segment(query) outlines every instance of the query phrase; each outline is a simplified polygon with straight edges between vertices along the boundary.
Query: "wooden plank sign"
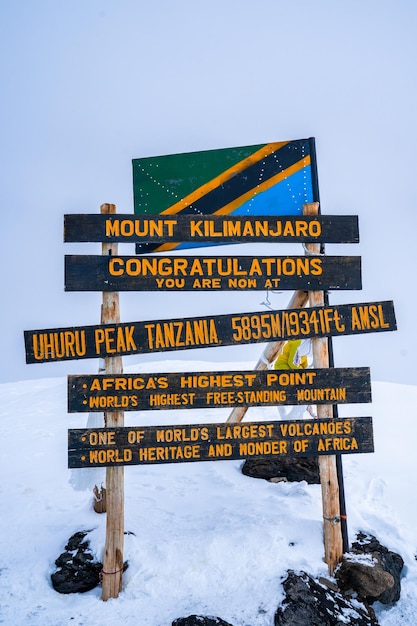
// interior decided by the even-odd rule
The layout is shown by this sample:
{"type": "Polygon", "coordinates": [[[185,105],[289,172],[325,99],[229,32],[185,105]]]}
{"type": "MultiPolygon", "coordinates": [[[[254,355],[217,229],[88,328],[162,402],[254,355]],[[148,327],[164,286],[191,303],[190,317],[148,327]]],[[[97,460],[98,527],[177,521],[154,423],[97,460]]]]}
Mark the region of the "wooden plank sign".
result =
{"type": "Polygon", "coordinates": [[[68,468],[127,465],[155,464],[198,461],[231,460],[254,458],[273,458],[277,456],[298,457],[338,454],[365,453],[374,452],[372,422],[370,417],[353,418],[265,422],[252,422],[237,424],[220,423],[173,426],[160,426],[93,429],[72,429],[68,431],[68,468]]]}
{"type": "Polygon", "coordinates": [[[68,376],[68,412],[107,411],[111,410],[138,411],[165,409],[206,408],[244,406],[266,406],[308,404],[366,403],[371,401],[370,369],[366,367],[357,368],[309,369],[305,370],[235,371],[141,374],[68,376]]]}
{"type": "Polygon", "coordinates": [[[64,242],[116,242],[171,243],[176,242],[209,243],[278,242],[298,242],[357,243],[359,239],[358,220],[357,216],[278,216],[180,215],[141,216],[125,214],[114,216],[95,214],[69,214],[64,216],[64,242]]]}
{"type": "Polygon", "coordinates": [[[263,290],[267,289],[296,290],[361,289],[361,257],[317,256],[285,256],[281,257],[225,256],[214,257],[210,256],[135,256],[111,256],[65,255],[65,291],[161,291],[263,290]]]}
{"type": "Polygon", "coordinates": [[[122,355],[128,355],[208,347],[215,347],[315,337],[347,335],[397,330],[392,300],[380,302],[294,309],[191,318],[137,322],[28,331],[24,332],[27,363],[36,363],[122,355]]]}

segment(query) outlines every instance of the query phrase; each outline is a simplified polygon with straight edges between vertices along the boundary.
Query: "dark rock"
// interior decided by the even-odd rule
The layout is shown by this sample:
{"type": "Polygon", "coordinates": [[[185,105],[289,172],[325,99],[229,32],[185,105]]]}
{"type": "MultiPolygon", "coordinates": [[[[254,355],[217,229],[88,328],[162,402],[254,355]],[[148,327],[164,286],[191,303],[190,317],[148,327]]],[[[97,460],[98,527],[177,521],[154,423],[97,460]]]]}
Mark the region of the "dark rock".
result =
{"type": "Polygon", "coordinates": [[[384,568],[388,573],[392,575],[394,583],[392,587],[388,589],[376,598],[369,598],[368,601],[372,602],[377,600],[383,604],[390,604],[399,600],[401,595],[401,574],[404,564],[402,557],[399,554],[389,551],[385,554],[380,555],[381,560],[384,568]]]}
{"type": "Polygon", "coordinates": [[[73,553],[71,552],[64,552],[56,559],[55,564],[58,568],[61,568],[67,565],[68,562],[72,561],[73,557],[73,553]]]}
{"type": "Polygon", "coordinates": [[[351,626],[374,626],[378,624],[373,609],[357,600],[350,600],[346,598],[339,592],[315,580],[304,572],[297,574],[291,569],[283,582],[283,586],[286,596],[281,606],[277,609],[274,619],[274,626],[340,626],[347,623],[351,626]]]}
{"type": "Polygon", "coordinates": [[[232,626],[232,625],[218,617],[212,617],[193,615],[189,615],[191,616],[176,619],[172,622],[172,626],[232,626]]]}
{"type": "Polygon", "coordinates": [[[54,589],[58,592],[64,594],[87,592],[96,587],[100,581],[100,573],[102,569],[102,563],[98,562],[94,562],[94,557],[89,548],[89,541],[84,540],[89,531],[75,533],[69,540],[65,547],[65,551],[56,559],[55,564],[58,569],[51,575],[51,581],[54,589]]]}
{"type": "Polygon", "coordinates": [[[89,542],[83,542],[83,540],[87,535],[89,531],[83,532],[78,532],[71,536],[68,543],[65,547],[66,550],[71,551],[79,549],[79,548],[84,549],[88,548],[89,542]]]}
{"type": "Polygon", "coordinates": [[[91,553],[82,551],[83,550],[78,550],[76,554],[74,555],[73,559],[73,563],[77,565],[84,565],[94,560],[94,557],[91,553]]]}
{"type": "Polygon", "coordinates": [[[361,532],[357,536],[357,541],[352,544],[351,551],[344,556],[341,563],[335,571],[335,576],[342,591],[346,593],[354,591],[361,597],[371,604],[376,601],[386,604],[390,604],[399,600],[401,592],[401,574],[404,564],[402,557],[398,554],[389,550],[384,546],[372,535],[361,532]],[[359,557],[368,555],[369,562],[359,557]]]}
{"type": "Polygon", "coordinates": [[[89,568],[65,567],[55,572],[51,575],[51,579],[53,587],[57,592],[64,594],[79,593],[83,593],[95,588],[100,583],[100,573],[102,569],[102,563],[97,563],[95,564],[91,564],[89,568]]]}
{"type": "Polygon", "coordinates": [[[320,484],[320,477],[317,457],[302,457],[294,459],[287,457],[283,457],[280,459],[247,459],[244,463],[241,469],[243,474],[254,478],[259,478],[275,482],[281,480],[293,482],[305,481],[309,484],[320,484]]]}
{"type": "Polygon", "coordinates": [[[386,571],[384,569],[380,559],[378,553],[374,552],[367,555],[360,555],[349,553],[344,555],[342,561],[335,572],[335,576],[338,582],[339,587],[344,593],[349,594],[356,592],[360,597],[365,598],[369,601],[370,598],[376,598],[380,596],[385,592],[393,587],[394,583],[393,576],[386,571]]]}
{"type": "Polygon", "coordinates": [[[359,553],[364,553],[377,552],[388,551],[386,547],[382,546],[382,544],[371,534],[360,531],[356,536],[357,541],[352,543],[352,550],[359,553]]]}

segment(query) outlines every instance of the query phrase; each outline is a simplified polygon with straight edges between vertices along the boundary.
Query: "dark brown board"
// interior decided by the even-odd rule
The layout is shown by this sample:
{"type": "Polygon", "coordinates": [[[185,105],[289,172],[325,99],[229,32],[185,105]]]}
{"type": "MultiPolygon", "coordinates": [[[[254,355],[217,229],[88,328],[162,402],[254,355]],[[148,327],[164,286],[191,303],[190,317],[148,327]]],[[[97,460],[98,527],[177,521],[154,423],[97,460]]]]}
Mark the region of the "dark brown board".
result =
{"type": "Polygon", "coordinates": [[[152,216],[124,214],[111,216],[98,214],[69,214],[64,216],[64,242],[114,242],[171,243],[179,242],[208,243],[275,242],[294,242],[357,243],[359,239],[358,216],[266,216],[194,215],[162,215],[152,216]]]}
{"type": "Polygon", "coordinates": [[[317,256],[284,256],[280,257],[222,256],[114,256],[65,255],[65,291],[222,291],[279,289],[280,290],[361,290],[361,257],[317,256]]]}
{"type": "Polygon", "coordinates": [[[297,457],[374,452],[373,441],[372,418],[367,417],[341,419],[257,422],[205,424],[169,426],[131,427],[108,429],[72,429],[68,431],[68,464],[69,468],[86,467],[150,464],[220,460],[234,460],[252,458],[274,458],[278,456],[297,457]]]}
{"type": "Polygon", "coordinates": [[[163,409],[212,408],[243,406],[262,406],[355,403],[364,403],[371,402],[370,370],[366,367],[358,368],[309,369],[303,370],[236,371],[136,374],[75,376],[71,374],[68,378],[68,412],[80,412],[121,410],[128,411],[142,411],[163,409]]]}
{"type": "Polygon", "coordinates": [[[231,314],[196,318],[180,318],[168,320],[156,320],[127,323],[25,331],[26,363],[38,363],[89,358],[99,358],[208,347],[215,347],[315,337],[347,335],[397,330],[393,301],[379,302],[246,313],[231,314]]]}

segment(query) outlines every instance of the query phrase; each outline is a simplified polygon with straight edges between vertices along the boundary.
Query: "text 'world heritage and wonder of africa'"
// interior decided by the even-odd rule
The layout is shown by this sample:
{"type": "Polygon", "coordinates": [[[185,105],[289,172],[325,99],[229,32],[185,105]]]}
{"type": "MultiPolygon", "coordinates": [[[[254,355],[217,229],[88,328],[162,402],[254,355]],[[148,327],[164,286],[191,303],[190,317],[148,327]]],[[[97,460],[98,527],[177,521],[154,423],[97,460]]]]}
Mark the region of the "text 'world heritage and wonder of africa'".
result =
{"type": "Polygon", "coordinates": [[[69,467],[86,467],[147,464],[240,459],[280,456],[312,456],[339,453],[347,454],[373,452],[372,418],[367,417],[324,420],[310,420],[274,422],[251,422],[239,424],[201,424],[181,426],[158,426],[134,428],[96,429],[73,429],[68,431],[68,453],[69,467]]]}

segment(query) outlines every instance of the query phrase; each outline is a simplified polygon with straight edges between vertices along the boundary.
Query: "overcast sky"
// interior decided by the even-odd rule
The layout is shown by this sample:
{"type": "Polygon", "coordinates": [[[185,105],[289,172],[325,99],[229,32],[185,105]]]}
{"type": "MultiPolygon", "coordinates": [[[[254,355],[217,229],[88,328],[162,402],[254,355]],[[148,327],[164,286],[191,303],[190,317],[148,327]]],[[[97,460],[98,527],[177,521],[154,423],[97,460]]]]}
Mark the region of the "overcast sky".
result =
{"type": "MultiPolygon", "coordinates": [[[[415,306],[412,292],[416,279],[416,218],[415,167],[417,92],[415,64],[417,57],[417,5],[414,0],[352,0],[345,4],[330,0],[265,0],[261,3],[247,0],[151,0],[96,0],[54,1],[4,0],[0,5],[1,137],[0,141],[2,226],[0,232],[2,254],[1,277],[2,285],[0,382],[98,371],[95,360],[26,366],[23,339],[23,330],[97,324],[100,318],[100,293],[64,293],[64,254],[101,254],[101,244],[63,244],[63,216],[67,213],[97,213],[102,202],[116,203],[118,212],[133,213],[132,158],[315,137],[322,214],[358,214],[361,244],[326,247],[327,253],[362,255],[363,291],[330,293],[330,304],[394,300],[399,331],[333,340],[337,366],[371,366],[372,379],[415,384],[415,306]]],[[[120,293],[122,322],[264,310],[262,292],[221,294],[120,293]]],[[[194,351],[192,358],[223,361],[225,347],[194,351]]],[[[260,346],[233,347],[233,357],[258,360],[260,346]]],[[[290,292],[272,297],[277,309],[287,304],[290,292]]],[[[268,248],[268,253],[281,254],[281,247],[268,248]]],[[[123,248],[122,253],[133,254],[133,247],[123,248]]]]}

